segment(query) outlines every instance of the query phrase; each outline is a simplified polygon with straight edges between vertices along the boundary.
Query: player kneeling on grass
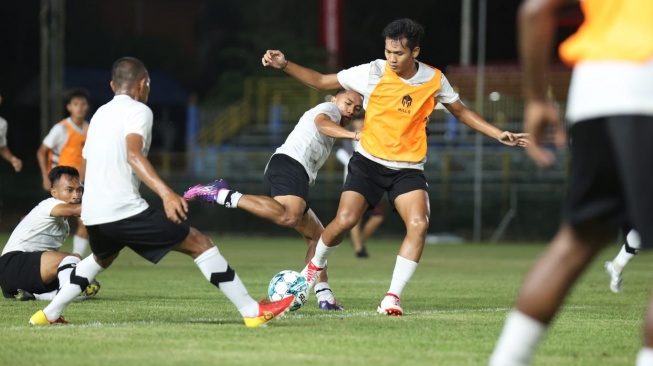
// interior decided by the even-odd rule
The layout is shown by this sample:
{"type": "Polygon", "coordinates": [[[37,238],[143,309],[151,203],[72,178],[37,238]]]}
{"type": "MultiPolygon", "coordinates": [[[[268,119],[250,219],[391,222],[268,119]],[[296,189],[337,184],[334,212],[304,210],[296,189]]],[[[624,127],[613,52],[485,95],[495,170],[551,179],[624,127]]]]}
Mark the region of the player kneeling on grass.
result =
{"type": "MultiPolygon", "coordinates": [[[[12,233],[0,257],[0,285],[5,298],[21,300],[52,300],[59,288],[68,282],[72,270],[81,259],[78,254],[72,254],[57,251],[70,232],[67,217],[80,217],[81,209],[82,187],[77,169],[66,166],[58,166],[50,171],[49,176],[51,197],[38,204],[18,225],[12,233]]],[[[99,283],[93,281],[86,286],[80,298],[94,296],[100,289],[99,283]]]]}
{"type": "Polygon", "coordinates": [[[257,302],[249,294],[239,277],[213,244],[210,238],[184,222],[187,218],[188,204],[161,179],[147,158],[152,136],[153,113],[146,104],[150,90],[150,77],[145,65],[133,57],[124,57],[113,63],[111,87],[115,95],[113,99],[99,108],[92,118],[83,150],[82,177],[85,182],[85,195],[82,207],[82,219],[88,230],[92,254],[81,261],[71,273],[69,282],[63,286],[49,305],[33,314],[29,321],[32,325],[48,325],[56,323],[67,323],[61,316],[62,312],[99,273],[112,264],[124,247],[128,247],[152,263],[156,263],[171,251],[178,251],[191,257],[207,280],[220,289],[239,311],[248,327],[257,327],[285,312],[294,301],[294,295],[276,302],[257,302]],[[162,199],[165,212],[151,208],[138,192],[141,180],[162,199]]]}

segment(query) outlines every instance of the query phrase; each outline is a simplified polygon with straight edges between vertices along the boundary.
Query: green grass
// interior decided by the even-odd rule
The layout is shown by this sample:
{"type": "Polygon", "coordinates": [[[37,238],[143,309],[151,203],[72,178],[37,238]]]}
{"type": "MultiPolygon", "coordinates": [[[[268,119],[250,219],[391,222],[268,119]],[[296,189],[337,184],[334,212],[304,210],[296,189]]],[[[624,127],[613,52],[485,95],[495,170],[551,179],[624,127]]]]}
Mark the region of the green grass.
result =
{"type": "MultiPolygon", "coordinates": [[[[72,325],[35,328],[27,325],[28,316],[48,303],[0,300],[0,365],[16,363],[31,365],[250,365],[274,364],[344,365],[485,365],[525,273],[545,247],[541,245],[427,245],[420,266],[401,298],[405,317],[376,316],[375,309],[388,287],[400,240],[378,240],[369,243],[370,260],[355,259],[348,241],[330,258],[330,282],[338,298],[347,308],[345,312],[324,313],[316,307],[314,294],[305,307],[261,328],[247,329],[235,309],[220,292],[205,280],[190,258],[173,252],[155,267],[126,249],[111,268],[98,277],[103,287],[96,298],[70,305],[64,313],[72,325]]],[[[646,253],[640,254],[625,271],[624,294],[616,295],[609,292],[607,275],[603,271],[602,262],[617,253],[617,245],[606,250],[580,281],[538,351],[533,365],[632,365],[641,343],[641,320],[647,305],[651,268],[646,253]]],[[[281,269],[302,269],[304,246],[301,238],[215,237],[215,242],[256,299],[264,297],[269,279],[281,269]]]]}

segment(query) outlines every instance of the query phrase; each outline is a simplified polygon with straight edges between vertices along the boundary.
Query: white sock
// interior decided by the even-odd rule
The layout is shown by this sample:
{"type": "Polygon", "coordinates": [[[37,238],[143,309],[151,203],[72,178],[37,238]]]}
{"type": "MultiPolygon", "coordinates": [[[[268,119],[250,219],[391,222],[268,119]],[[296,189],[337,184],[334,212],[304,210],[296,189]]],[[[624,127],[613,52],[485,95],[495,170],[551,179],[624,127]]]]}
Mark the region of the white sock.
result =
{"type": "Polygon", "coordinates": [[[57,274],[59,282],[59,288],[61,288],[65,285],[70,282],[70,274],[72,271],[81,260],[78,257],[70,255],[72,256],[67,256],[63,258],[58,267],[58,274],[57,274]]]}
{"type": "Polygon", "coordinates": [[[648,366],[653,365],[653,349],[644,347],[642,347],[637,356],[636,365],[639,366],[648,366]]]}
{"type": "Polygon", "coordinates": [[[547,329],[547,326],[515,309],[509,313],[500,337],[495,346],[494,351],[490,359],[489,366],[522,366],[530,364],[537,345],[547,329]]]}
{"type": "Polygon", "coordinates": [[[89,240],[85,238],[83,238],[77,235],[74,235],[73,240],[73,248],[72,252],[84,256],[89,246],[89,240]]]}
{"type": "Polygon", "coordinates": [[[219,204],[229,208],[237,208],[238,201],[242,197],[242,193],[236,191],[224,189],[220,190],[216,196],[216,202],[219,204]]]}
{"type": "Polygon", "coordinates": [[[418,265],[418,263],[402,257],[397,255],[397,258],[391,282],[388,292],[400,297],[403,290],[406,285],[414,273],[418,265]]]}
{"type": "Polygon", "coordinates": [[[314,256],[312,260],[313,264],[319,268],[324,268],[326,265],[328,257],[340,246],[338,245],[331,247],[327,247],[320,236],[315,252],[314,256]]]}
{"type": "Polygon", "coordinates": [[[40,294],[34,294],[35,298],[38,300],[53,300],[56,295],[58,291],[59,290],[54,290],[49,292],[40,294]]]}
{"type": "Polygon", "coordinates": [[[616,271],[620,273],[627,264],[635,255],[636,254],[628,253],[626,250],[625,244],[624,246],[622,246],[620,251],[613,261],[613,267],[616,271]]]}
{"type": "Polygon", "coordinates": [[[219,288],[236,307],[243,317],[254,317],[258,316],[259,306],[257,302],[249,295],[247,290],[238,276],[229,266],[226,260],[220,253],[217,247],[212,247],[197,257],[194,261],[204,275],[206,279],[219,288]]]}
{"type": "Polygon", "coordinates": [[[334,303],[335,299],[328,283],[326,282],[320,282],[322,283],[317,283],[314,288],[314,291],[316,295],[318,303],[321,301],[327,301],[330,303],[334,303]]]}
{"type": "MultiPolygon", "coordinates": [[[[64,308],[76,299],[78,295],[80,295],[83,289],[79,285],[69,282],[62,287],[49,305],[43,310],[48,320],[53,321],[59,318],[64,308]]],[[[89,282],[93,281],[96,277],[103,269],[94,259],[93,255],[89,255],[77,264],[75,271],[75,275],[81,277],[86,278],[89,282]]]]}

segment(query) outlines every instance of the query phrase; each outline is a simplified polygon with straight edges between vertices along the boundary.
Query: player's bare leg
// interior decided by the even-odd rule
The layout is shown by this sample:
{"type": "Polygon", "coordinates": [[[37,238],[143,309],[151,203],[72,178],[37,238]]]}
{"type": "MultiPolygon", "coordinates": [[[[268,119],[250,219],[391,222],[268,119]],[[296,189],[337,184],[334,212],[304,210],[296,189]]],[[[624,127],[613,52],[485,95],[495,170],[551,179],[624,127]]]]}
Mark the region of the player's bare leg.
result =
{"type": "Polygon", "coordinates": [[[529,362],[533,355],[536,347],[561,305],[568,292],[583,271],[610,238],[614,237],[616,232],[608,229],[604,223],[592,222],[572,229],[569,225],[562,225],[546,252],[536,263],[527,276],[522,285],[516,304],[516,309],[509,314],[500,338],[495,347],[490,364],[495,365],[502,365],[519,360],[525,364],[529,362]]]}

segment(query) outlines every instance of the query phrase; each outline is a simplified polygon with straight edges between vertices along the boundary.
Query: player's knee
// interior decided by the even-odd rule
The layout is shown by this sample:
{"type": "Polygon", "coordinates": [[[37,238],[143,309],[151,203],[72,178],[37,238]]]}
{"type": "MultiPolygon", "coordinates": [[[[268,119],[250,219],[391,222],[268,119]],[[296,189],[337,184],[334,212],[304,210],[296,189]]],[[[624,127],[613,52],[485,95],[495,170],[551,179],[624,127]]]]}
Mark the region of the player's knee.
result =
{"type": "Polygon", "coordinates": [[[406,222],[407,229],[409,232],[424,233],[426,232],[429,226],[429,221],[427,217],[414,217],[412,218],[406,222]]]}
{"type": "Polygon", "coordinates": [[[339,212],[334,221],[342,231],[346,231],[350,230],[355,227],[358,222],[361,218],[347,211],[339,212]]]}
{"type": "Polygon", "coordinates": [[[279,225],[291,228],[296,228],[301,222],[302,216],[300,215],[290,213],[286,213],[286,214],[279,217],[277,223],[279,225]]]}
{"type": "Polygon", "coordinates": [[[194,228],[191,228],[187,240],[189,244],[188,246],[191,252],[195,253],[200,254],[214,246],[212,240],[206,235],[194,228]]]}

